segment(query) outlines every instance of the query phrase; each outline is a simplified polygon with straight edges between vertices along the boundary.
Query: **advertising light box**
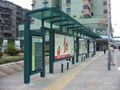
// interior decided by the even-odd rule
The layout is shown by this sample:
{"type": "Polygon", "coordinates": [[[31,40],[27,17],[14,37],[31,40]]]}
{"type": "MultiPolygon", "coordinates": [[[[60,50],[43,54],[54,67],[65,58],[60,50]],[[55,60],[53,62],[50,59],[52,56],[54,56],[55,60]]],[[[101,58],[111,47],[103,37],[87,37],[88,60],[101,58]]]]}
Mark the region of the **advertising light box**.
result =
{"type": "Polygon", "coordinates": [[[88,48],[87,44],[87,40],[81,39],[79,39],[79,54],[83,54],[87,53],[87,48],[88,48]]]}
{"type": "Polygon", "coordinates": [[[69,36],[61,35],[59,34],[55,34],[55,60],[62,58],[73,56],[74,56],[74,38],[69,36]]]}
{"type": "Polygon", "coordinates": [[[94,49],[93,41],[90,41],[89,49],[91,53],[92,51],[93,53],[94,49]]]}

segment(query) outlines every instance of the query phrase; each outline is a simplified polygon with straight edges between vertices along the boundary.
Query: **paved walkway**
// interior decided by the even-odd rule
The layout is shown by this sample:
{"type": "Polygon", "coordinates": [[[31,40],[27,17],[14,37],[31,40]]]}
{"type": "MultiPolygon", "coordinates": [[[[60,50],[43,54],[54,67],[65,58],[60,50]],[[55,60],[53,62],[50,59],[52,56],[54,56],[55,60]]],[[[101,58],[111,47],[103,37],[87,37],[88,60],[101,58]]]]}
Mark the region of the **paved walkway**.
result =
{"type": "Polygon", "coordinates": [[[118,63],[117,59],[119,59],[120,55],[119,57],[120,52],[118,51],[116,51],[115,54],[116,66],[112,66],[112,67],[111,71],[108,71],[107,68],[107,54],[105,55],[103,55],[103,52],[101,52],[97,53],[97,55],[90,59],[85,61],[85,62],[80,63],[80,62],[74,65],[70,64],[70,70],[66,70],[66,67],[64,67],[64,73],[60,73],[60,63],[67,63],[65,62],[61,62],[55,63],[55,73],[53,74],[48,74],[48,64],[46,67],[47,71],[46,73],[46,77],[44,78],[40,78],[39,75],[40,74],[34,75],[31,77],[31,83],[27,85],[24,85],[23,82],[23,73],[17,73],[13,75],[7,76],[9,77],[5,77],[1,79],[0,80],[0,90],[37,90],[120,90],[120,71],[118,71],[118,66],[117,61],[118,63]]]}
{"type": "Polygon", "coordinates": [[[112,66],[111,69],[111,71],[108,71],[106,65],[107,67],[107,55],[105,55],[101,57],[97,60],[93,62],[94,63],[88,65],[85,69],[74,78],[75,79],[71,81],[73,82],[71,82],[64,87],[63,90],[120,90],[120,71],[118,71],[118,64],[120,64],[116,62],[119,60],[116,60],[120,58],[120,52],[117,51],[119,50],[115,51],[114,59],[116,66],[112,66]]]}

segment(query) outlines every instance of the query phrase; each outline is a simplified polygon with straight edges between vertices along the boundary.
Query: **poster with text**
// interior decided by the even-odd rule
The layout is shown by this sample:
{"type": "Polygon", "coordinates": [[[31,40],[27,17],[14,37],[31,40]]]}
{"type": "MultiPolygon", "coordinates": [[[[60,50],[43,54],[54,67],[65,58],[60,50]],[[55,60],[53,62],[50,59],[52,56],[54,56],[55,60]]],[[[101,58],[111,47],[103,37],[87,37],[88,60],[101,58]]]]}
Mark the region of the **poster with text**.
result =
{"type": "Polygon", "coordinates": [[[32,36],[32,69],[33,73],[34,71],[42,69],[43,66],[42,61],[43,61],[42,58],[43,57],[42,50],[42,44],[43,40],[42,42],[42,37],[38,36],[32,36]]]}
{"type": "Polygon", "coordinates": [[[87,45],[87,40],[81,39],[79,39],[79,54],[83,54],[87,53],[88,46],[87,45]]]}
{"type": "Polygon", "coordinates": [[[74,55],[74,38],[69,36],[62,35],[58,34],[55,34],[55,59],[58,59],[72,56],[74,55]]]}
{"type": "Polygon", "coordinates": [[[93,52],[94,50],[94,48],[93,41],[90,41],[89,48],[90,52],[93,52]]]}

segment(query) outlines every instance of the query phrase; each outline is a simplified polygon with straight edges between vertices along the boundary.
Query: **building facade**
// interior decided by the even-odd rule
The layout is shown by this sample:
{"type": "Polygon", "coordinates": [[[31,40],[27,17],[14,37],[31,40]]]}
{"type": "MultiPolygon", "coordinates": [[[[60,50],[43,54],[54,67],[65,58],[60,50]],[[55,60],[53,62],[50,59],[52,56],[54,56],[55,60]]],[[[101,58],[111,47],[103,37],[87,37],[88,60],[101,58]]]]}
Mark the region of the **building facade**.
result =
{"type": "Polygon", "coordinates": [[[19,6],[16,5],[11,2],[4,0],[0,0],[0,38],[17,38],[19,35],[18,26],[23,23],[24,19],[23,13],[24,13],[28,10],[23,9],[19,6]]]}
{"type": "Polygon", "coordinates": [[[79,21],[81,23],[88,27],[92,30],[98,34],[102,36],[107,36],[107,29],[108,21],[108,17],[111,17],[111,13],[109,12],[108,11],[108,4],[110,9],[110,0],[32,0],[33,4],[32,5],[33,10],[34,9],[48,7],[56,7],[67,13],[75,19],[79,21]]]}
{"type": "MultiPolygon", "coordinates": [[[[111,12],[110,12],[111,10],[110,5],[111,7],[110,0],[32,0],[32,9],[44,8],[49,7],[55,7],[60,9],[71,16],[72,17],[78,21],[82,24],[83,24],[91,30],[96,33],[102,37],[102,39],[96,41],[97,47],[96,49],[98,50],[102,50],[102,48],[105,44],[107,47],[108,43],[108,19],[109,17],[111,23],[111,12]],[[108,10],[109,7],[109,12],[108,10]]],[[[34,20],[34,24],[33,22],[32,25],[33,29],[40,29],[40,26],[36,24],[41,23],[40,21],[34,20]]],[[[23,32],[24,28],[23,26],[20,26],[20,29],[23,37],[23,32]]],[[[113,32],[112,29],[111,27],[111,29],[111,37],[113,32]]]]}

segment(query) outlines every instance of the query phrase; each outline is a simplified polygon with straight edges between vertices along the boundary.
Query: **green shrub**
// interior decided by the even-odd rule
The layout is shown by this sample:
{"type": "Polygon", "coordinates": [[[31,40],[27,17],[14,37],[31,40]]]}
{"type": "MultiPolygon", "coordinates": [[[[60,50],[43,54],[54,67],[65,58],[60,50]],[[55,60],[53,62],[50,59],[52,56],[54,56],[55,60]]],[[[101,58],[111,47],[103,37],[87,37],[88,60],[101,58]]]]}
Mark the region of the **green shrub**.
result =
{"type": "Polygon", "coordinates": [[[15,62],[23,60],[23,55],[25,54],[21,53],[16,56],[11,56],[7,54],[4,54],[0,60],[0,64],[10,63],[11,62],[15,62]]]}
{"type": "Polygon", "coordinates": [[[0,52],[0,60],[2,58],[3,54],[4,53],[0,52]]]}
{"type": "Polygon", "coordinates": [[[20,53],[18,49],[15,48],[15,43],[11,42],[9,42],[6,49],[5,48],[5,53],[11,55],[11,56],[16,55],[18,55],[20,53]]]}

